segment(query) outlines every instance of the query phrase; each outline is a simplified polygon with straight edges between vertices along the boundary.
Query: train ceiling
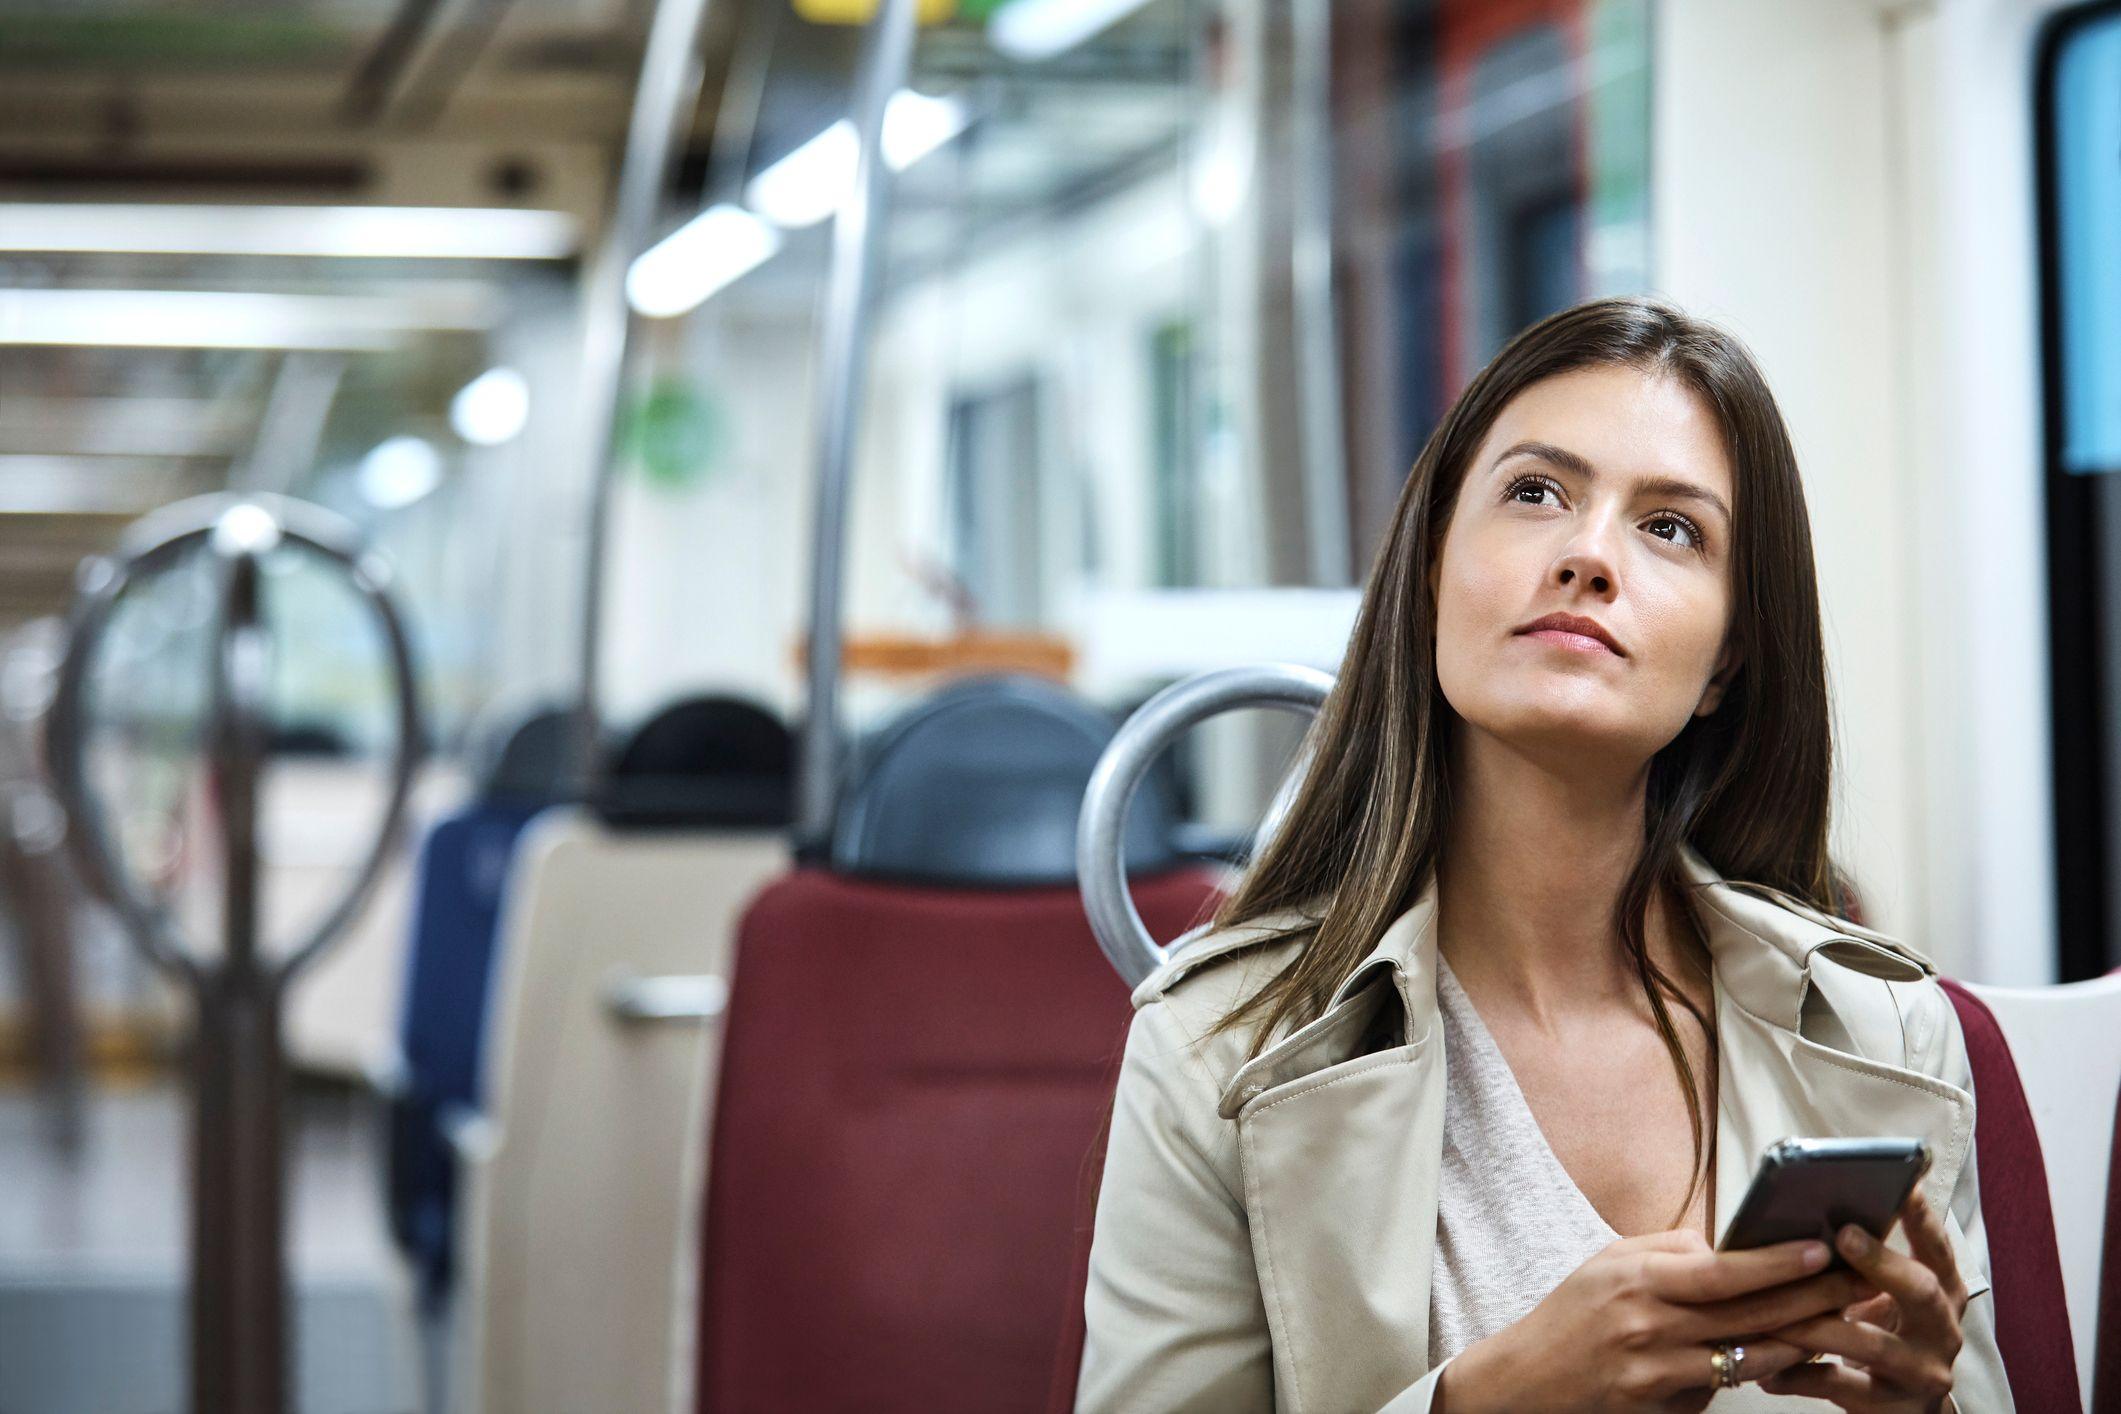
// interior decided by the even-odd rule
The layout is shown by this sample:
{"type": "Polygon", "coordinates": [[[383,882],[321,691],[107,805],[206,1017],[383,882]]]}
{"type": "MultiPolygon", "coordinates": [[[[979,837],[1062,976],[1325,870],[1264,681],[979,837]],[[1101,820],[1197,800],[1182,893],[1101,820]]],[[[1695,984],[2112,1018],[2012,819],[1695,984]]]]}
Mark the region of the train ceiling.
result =
{"type": "MultiPolygon", "coordinates": [[[[0,203],[156,202],[176,206],[481,206],[559,211],[575,221],[577,250],[595,239],[627,120],[653,0],[0,0],[0,203]]],[[[478,370],[446,332],[388,360],[268,347],[72,347],[0,342],[0,561],[22,572],[0,587],[0,624],[57,605],[73,557],[104,546],[126,519],[182,494],[241,483],[279,390],[317,385],[316,366],[334,366],[339,406],[420,403],[478,370]]],[[[1173,148],[1191,121],[1198,77],[1190,0],[1151,0],[1089,45],[1038,65],[1013,64],[989,45],[980,1],[957,0],[949,19],[923,28],[914,86],[966,96],[977,118],[965,141],[908,175],[896,209],[891,265],[901,275],[957,258],[984,229],[1067,206],[1173,148]]],[[[849,0],[711,0],[703,43],[704,89],[677,173],[670,225],[843,116],[862,38],[860,26],[804,18],[860,5],[849,0]]],[[[0,301],[62,290],[257,291],[401,298],[410,281],[505,288],[534,262],[431,264],[30,251],[0,235],[0,301]]],[[[798,233],[762,285],[807,300],[829,244],[822,227],[798,233]]],[[[549,279],[569,278],[564,260],[544,263],[549,279]]]]}

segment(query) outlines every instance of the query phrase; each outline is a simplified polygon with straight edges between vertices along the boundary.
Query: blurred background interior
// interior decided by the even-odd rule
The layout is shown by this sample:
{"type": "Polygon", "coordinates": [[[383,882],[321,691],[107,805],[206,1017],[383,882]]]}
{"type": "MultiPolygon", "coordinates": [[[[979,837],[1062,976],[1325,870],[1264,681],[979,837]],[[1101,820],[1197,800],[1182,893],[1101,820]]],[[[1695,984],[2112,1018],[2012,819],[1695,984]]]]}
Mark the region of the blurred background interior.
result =
{"type": "MultiPolygon", "coordinates": [[[[415,659],[424,761],[375,890],[283,1002],[288,1129],[289,1399],[311,1414],[885,1407],[775,1384],[743,1355],[775,1301],[744,1272],[788,1267],[712,1195],[763,1103],[731,1110],[739,1052],[723,1055],[732,951],[839,919],[841,930],[917,931],[941,897],[1046,890],[1083,939],[1073,981],[1103,989],[1069,1114],[1093,1119],[1125,993],[1072,906],[1073,817],[992,859],[974,801],[1078,797],[1111,726],[1156,691],[1193,673],[1269,660],[1332,669],[1408,465],[1471,372],[1549,312],[1603,293],[1658,292],[1728,326],[1759,355],[1798,441],[1814,529],[1834,676],[1838,769],[1834,848],[1859,885],[1864,920],[1921,947],[1947,975],[2024,988],[2098,977],[2121,962],[2121,6],[2043,0],[923,0],[903,75],[877,68],[875,0],[0,0],[0,1414],[157,1414],[185,1407],[190,991],[143,957],[65,857],[70,820],[45,774],[48,716],[77,572],[150,512],[222,491],[313,503],[389,565],[415,659]],[[797,785],[845,208],[868,210],[872,281],[853,333],[837,726],[843,767],[821,818],[797,785]],[[863,207],[855,119],[865,76],[891,78],[880,138],[887,198],[863,207]]],[[[386,821],[399,689],[374,620],[344,574],[294,544],[266,556],[271,762],[258,841],[267,950],[285,947],[351,888],[386,821]]],[[[116,856],[190,939],[222,925],[205,746],[219,585],[203,558],[141,578],[117,604],[87,668],[81,750],[116,856]]],[[[1218,717],[1184,738],[1155,770],[1150,920],[1167,938],[1192,922],[1282,781],[1303,723],[1286,713],[1218,717]]],[[[1041,1408],[1065,1293],[981,1329],[975,1374],[929,1335],[875,1336],[941,1382],[907,1408],[1041,1408]]]]}

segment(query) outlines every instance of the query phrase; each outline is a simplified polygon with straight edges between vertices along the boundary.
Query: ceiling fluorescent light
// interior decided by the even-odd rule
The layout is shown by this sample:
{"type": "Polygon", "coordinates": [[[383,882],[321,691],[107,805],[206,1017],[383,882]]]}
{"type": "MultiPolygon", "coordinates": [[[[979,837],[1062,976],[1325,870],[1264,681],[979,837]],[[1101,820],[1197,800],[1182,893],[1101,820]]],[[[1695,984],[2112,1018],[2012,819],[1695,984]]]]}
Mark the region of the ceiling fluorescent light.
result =
{"type": "Polygon", "coordinates": [[[750,212],[725,202],[713,205],[636,259],[628,271],[625,287],[632,309],[649,318],[669,318],[683,313],[770,258],[780,247],[782,238],[776,230],[750,212]]]}
{"type": "Polygon", "coordinates": [[[988,25],[989,42],[1000,52],[1018,61],[1033,62],[1049,59],[1076,47],[1142,7],[1148,0],[1012,0],[995,13],[988,25]]]}
{"type": "Polygon", "coordinates": [[[481,330],[489,327],[494,312],[481,300],[200,291],[50,289],[0,290],[0,345],[365,350],[396,348],[407,335],[429,331],[481,330]]]}
{"type": "Polygon", "coordinates": [[[349,206],[234,206],[161,204],[11,203],[0,206],[0,251],[51,253],[124,253],[375,258],[558,259],[573,254],[579,244],[575,217],[560,211],[483,208],[349,206]]]}
{"type": "Polygon", "coordinates": [[[377,444],[361,461],[357,475],[362,496],[379,509],[399,509],[421,500],[440,485],[443,469],[441,454],[432,444],[416,436],[398,435],[377,444]]]}
{"type": "Polygon", "coordinates": [[[527,424],[530,407],[530,394],[527,380],[516,369],[495,366],[468,383],[453,397],[450,413],[452,427],[464,441],[478,446],[499,446],[519,435],[527,424]]]}
{"type": "MultiPolygon", "coordinates": [[[[754,177],[745,190],[748,205],[782,228],[809,226],[832,215],[853,191],[858,160],[858,136],[851,120],[843,118],[754,177]]],[[[887,103],[882,139],[884,160],[894,170],[903,170],[951,140],[967,126],[968,118],[964,105],[956,99],[933,97],[901,89],[887,103]]]]}

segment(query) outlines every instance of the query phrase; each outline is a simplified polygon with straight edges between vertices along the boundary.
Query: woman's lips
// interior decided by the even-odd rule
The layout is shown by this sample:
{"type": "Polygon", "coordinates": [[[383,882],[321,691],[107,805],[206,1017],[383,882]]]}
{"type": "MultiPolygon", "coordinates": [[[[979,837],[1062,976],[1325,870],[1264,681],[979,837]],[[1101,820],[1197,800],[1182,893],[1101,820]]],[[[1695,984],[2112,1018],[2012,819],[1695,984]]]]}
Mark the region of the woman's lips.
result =
{"type": "Polygon", "coordinates": [[[1567,650],[1616,656],[1611,648],[1601,641],[1590,636],[1557,629],[1539,629],[1519,636],[1547,641],[1567,650]]]}

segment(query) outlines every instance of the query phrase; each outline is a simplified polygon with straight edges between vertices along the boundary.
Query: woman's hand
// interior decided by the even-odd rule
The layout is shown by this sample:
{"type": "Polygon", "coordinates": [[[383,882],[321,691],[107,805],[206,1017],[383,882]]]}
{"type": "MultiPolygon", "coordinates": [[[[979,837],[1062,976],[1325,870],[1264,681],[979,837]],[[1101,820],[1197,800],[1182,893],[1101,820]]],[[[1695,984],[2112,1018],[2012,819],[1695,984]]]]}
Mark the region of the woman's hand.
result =
{"type": "Polygon", "coordinates": [[[1543,1414],[1547,1411],[1651,1411],[1693,1414],[1707,1406],[1717,1386],[1710,1345],[1727,1338],[1745,1346],[1740,1379],[1758,1380],[1807,1358],[1810,1349],[1764,1334],[1881,1294],[1859,1271],[1823,1271],[1828,1249],[1819,1241],[1795,1241],[1747,1251],[1717,1252],[1698,1231],[1675,1230],[1615,1240],[1581,1265],[1520,1320],[1458,1353],[1437,1381],[1436,1406],[1448,1414],[1479,1414],[1491,1410],[1543,1414]]]}
{"type": "Polygon", "coordinates": [[[1792,1369],[1762,1382],[1763,1389],[1826,1399],[1848,1411],[1936,1414],[1952,1387],[1952,1369],[1962,1344],[1961,1319],[1968,1297],[1941,1218],[1931,1209],[1918,1186],[1897,1215],[1912,1255],[1896,1252],[1851,1225],[1838,1244],[1847,1260],[1880,1289],[1878,1295],[1852,1308],[1844,1317],[1821,1315],[1774,1329],[1773,1336],[1811,1351],[1837,1354],[1850,1364],[1823,1363],[1792,1369]],[[1853,1246],[1846,1239],[1851,1232],[1862,1240],[1853,1246]]]}

